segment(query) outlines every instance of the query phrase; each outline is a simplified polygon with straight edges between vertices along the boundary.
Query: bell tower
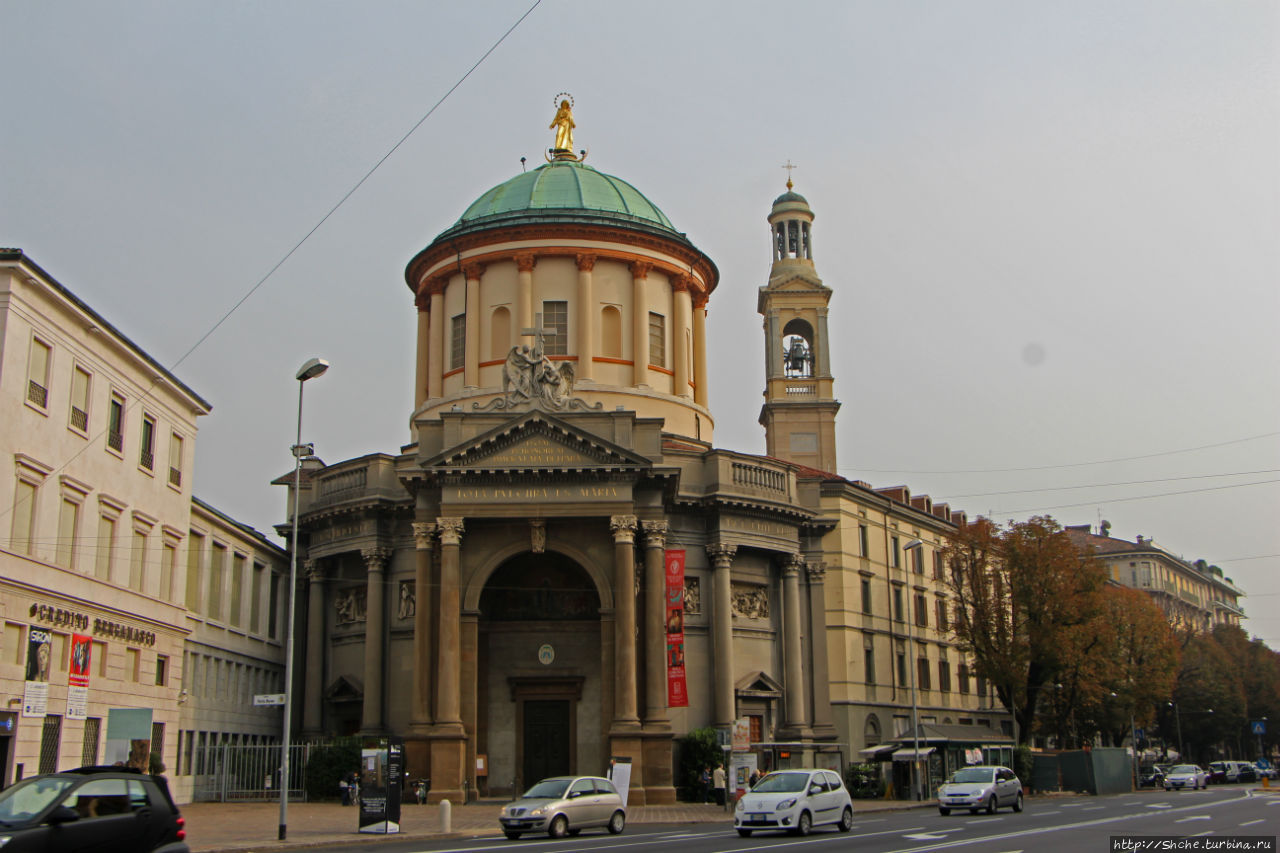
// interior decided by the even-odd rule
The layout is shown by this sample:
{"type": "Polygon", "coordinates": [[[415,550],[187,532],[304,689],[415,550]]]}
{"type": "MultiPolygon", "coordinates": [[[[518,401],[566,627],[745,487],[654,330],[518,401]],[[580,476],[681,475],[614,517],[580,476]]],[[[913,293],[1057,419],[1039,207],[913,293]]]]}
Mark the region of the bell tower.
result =
{"type": "Polygon", "coordinates": [[[832,290],[824,285],[815,270],[811,227],[815,217],[806,199],[793,191],[793,182],[788,178],[787,192],[775,199],[768,220],[771,229],[772,263],[768,283],[759,290],[757,311],[764,316],[766,386],[759,421],[766,431],[767,455],[828,472],[836,472],[835,416],[841,404],[834,398],[827,317],[832,290]]]}

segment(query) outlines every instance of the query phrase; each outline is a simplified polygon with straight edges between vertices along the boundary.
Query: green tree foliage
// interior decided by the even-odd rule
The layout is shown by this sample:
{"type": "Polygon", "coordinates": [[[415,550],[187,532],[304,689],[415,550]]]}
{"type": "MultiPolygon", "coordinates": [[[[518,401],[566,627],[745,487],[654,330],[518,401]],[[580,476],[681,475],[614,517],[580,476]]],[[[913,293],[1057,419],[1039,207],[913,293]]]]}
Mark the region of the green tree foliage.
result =
{"type": "Polygon", "coordinates": [[[331,745],[319,747],[312,751],[305,770],[305,787],[309,801],[338,799],[340,793],[339,782],[343,777],[360,768],[360,748],[357,738],[336,742],[331,745]]]}
{"type": "Polygon", "coordinates": [[[690,802],[701,802],[702,794],[700,776],[704,767],[713,768],[724,761],[724,754],[717,742],[716,729],[709,727],[692,730],[689,734],[678,739],[679,749],[679,767],[677,781],[679,799],[690,802]]]}
{"type": "Polygon", "coordinates": [[[1180,727],[1187,757],[1202,764],[1225,756],[1224,748],[1227,743],[1236,743],[1247,723],[1245,719],[1245,691],[1240,667],[1244,661],[1236,660],[1211,634],[1195,634],[1190,636],[1183,650],[1182,662],[1173,696],[1177,708],[1167,705],[1162,716],[1162,728],[1168,741],[1174,741],[1167,735],[1180,727]]]}
{"type": "Polygon", "coordinates": [[[1019,743],[1026,743],[1031,736],[1042,694],[1072,672],[1082,654],[1097,641],[1084,629],[1101,613],[1105,571],[1092,557],[1076,548],[1060,525],[1045,515],[1004,527],[982,518],[960,529],[944,551],[950,589],[957,604],[955,634],[963,651],[973,659],[976,673],[988,680],[1017,723],[1019,743]]]}

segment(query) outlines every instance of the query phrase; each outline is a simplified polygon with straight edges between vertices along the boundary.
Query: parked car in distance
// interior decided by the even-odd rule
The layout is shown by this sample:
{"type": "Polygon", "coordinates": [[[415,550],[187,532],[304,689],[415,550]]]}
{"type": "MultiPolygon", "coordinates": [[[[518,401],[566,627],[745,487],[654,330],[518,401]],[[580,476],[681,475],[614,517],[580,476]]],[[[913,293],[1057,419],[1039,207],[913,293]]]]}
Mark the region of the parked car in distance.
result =
{"type": "Polygon", "coordinates": [[[1160,764],[1156,764],[1141,768],[1139,774],[1139,787],[1161,787],[1165,776],[1170,765],[1160,764]]]}
{"type": "Polygon", "coordinates": [[[1218,784],[1225,783],[1255,782],[1259,779],[1257,769],[1251,762],[1230,760],[1212,762],[1209,766],[1210,776],[1210,782],[1218,784]]]}
{"type": "Polygon", "coordinates": [[[1254,765],[1256,775],[1258,779],[1273,779],[1277,778],[1277,773],[1275,767],[1269,765],[1265,767],[1256,763],[1254,765]]]}
{"type": "Polygon", "coordinates": [[[740,836],[748,837],[756,830],[779,830],[806,836],[814,826],[833,824],[842,832],[848,832],[853,826],[853,811],[851,799],[838,774],[830,770],[816,769],[789,769],[772,772],[764,776],[738,800],[734,814],[734,826],[740,836]]]}
{"type": "Polygon", "coordinates": [[[6,853],[63,853],[69,851],[130,851],[134,853],[190,853],[186,839],[185,820],[172,800],[165,777],[148,775],[125,767],[92,767],[30,777],[0,791],[0,847],[6,853]]]}
{"type": "Polygon", "coordinates": [[[591,776],[565,776],[545,779],[532,786],[517,799],[502,808],[499,819],[503,831],[508,839],[517,839],[527,832],[545,832],[552,838],[578,835],[583,829],[604,827],[612,834],[620,834],[625,827],[626,811],[619,793],[610,779],[591,776]]]}
{"type": "Polygon", "coordinates": [[[1183,764],[1171,767],[1162,784],[1165,790],[1181,790],[1185,788],[1196,790],[1209,785],[1209,772],[1195,765],[1183,764]]]}
{"type": "Polygon", "coordinates": [[[1011,769],[998,766],[971,766],[955,771],[948,780],[938,788],[937,797],[940,815],[947,816],[953,808],[968,808],[973,815],[983,808],[993,815],[998,807],[1011,806],[1014,812],[1021,812],[1023,808],[1022,784],[1011,769]]]}

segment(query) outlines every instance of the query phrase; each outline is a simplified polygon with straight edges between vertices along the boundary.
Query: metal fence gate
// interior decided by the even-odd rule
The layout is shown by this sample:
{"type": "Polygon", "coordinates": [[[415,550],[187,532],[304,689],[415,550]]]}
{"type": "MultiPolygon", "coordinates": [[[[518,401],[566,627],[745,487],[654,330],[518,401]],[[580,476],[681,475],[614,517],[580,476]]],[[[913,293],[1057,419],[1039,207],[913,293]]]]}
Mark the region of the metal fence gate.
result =
{"type": "MultiPolygon", "coordinates": [[[[223,743],[195,747],[192,761],[193,777],[193,800],[218,802],[264,800],[278,800],[280,796],[279,782],[282,753],[280,745],[249,745],[223,743]]],[[[305,769],[314,744],[308,743],[295,743],[290,746],[288,797],[290,801],[305,801],[305,769]]]]}

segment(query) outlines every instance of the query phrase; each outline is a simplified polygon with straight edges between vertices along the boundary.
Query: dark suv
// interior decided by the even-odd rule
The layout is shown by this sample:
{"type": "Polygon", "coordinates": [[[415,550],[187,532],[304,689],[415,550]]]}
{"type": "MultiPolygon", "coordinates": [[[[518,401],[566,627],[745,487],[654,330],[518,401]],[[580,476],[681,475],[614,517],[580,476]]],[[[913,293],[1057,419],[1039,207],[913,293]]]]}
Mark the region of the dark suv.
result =
{"type": "Polygon", "coordinates": [[[187,853],[185,822],[171,798],[165,778],[122,767],[86,767],[25,779],[0,792],[0,848],[5,853],[124,853],[187,853]]]}

